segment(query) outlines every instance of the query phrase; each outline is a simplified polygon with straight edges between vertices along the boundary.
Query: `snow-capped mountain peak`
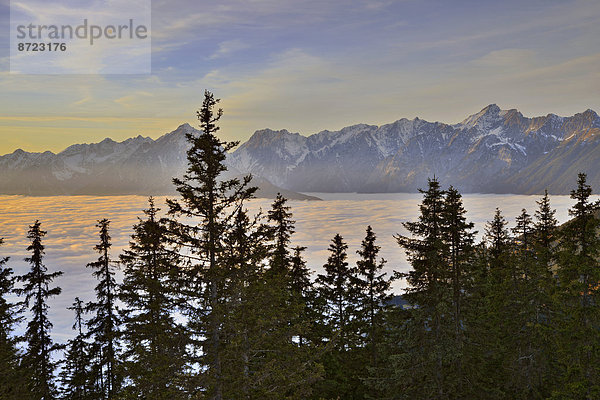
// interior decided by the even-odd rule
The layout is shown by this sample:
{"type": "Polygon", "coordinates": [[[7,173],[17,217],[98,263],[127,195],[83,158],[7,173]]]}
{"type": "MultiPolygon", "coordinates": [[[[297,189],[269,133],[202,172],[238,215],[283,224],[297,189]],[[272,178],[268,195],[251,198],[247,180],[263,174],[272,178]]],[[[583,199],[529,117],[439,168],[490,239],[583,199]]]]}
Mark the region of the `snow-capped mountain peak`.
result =
{"type": "Polygon", "coordinates": [[[475,128],[479,130],[486,130],[492,128],[494,124],[496,124],[509,112],[506,110],[501,110],[500,107],[495,104],[490,104],[479,112],[470,116],[460,123],[455,125],[456,128],[465,130],[475,128]]]}
{"type": "MultiPolygon", "coordinates": [[[[487,192],[514,192],[543,191],[542,184],[557,192],[569,192],[562,184],[567,180],[555,181],[555,178],[539,179],[540,169],[555,163],[564,163],[573,158],[576,152],[568,152],[568,156],[560,155],[573,143],[585,142],[589,146],[599,144],[592,141],[598,131],[600,119],[592,110],[570,117],[562,117],[552,114],[534,118],[525,117],[516,109],[501,109],[497,104],[491,104],[456,125],[429,122],[419,118],[410,119],[402,118],[392,123],[380,126],[357,124],[335,131],[324,131],[305,137],[285,131],[262,130],[256,132],[248,142],[238,148],[228,159],[229,164],[243,172],[248,172],[265,177],[281,186],[300,191],[413,191],[434,174],[464,191],[487,192]],[[530,174],[537,176],[535,182],[524,184],[530,174]],[[290,142],[298,144],[291,150],[284,151],[290,142]],[[522,173],[522,178],[512,178],[522,173]]],[[[572,171],[569,165],[552,171],[572,171]]]]}
{"type": "MultiPolygon", "coordinates": [[[[360,191],[394,192],[413,191],[426,184],[427,178],[436,175],[446,187],[451,184],[463,192],[540,193],[547,188],[552,193],[568,193],[579,171],[587,172],[591,185],[600,186],[600,171],[595,167],[600,164],[600,117],[590,109],[567,118],[553,114],[532,118],[525,117],[516,109],[502,110],[494,103],[458,124],[452,125],[415,118],[411,120],[404,118],[382,126],[357,124],[335,131],[322,131],[307,137],[287,130],[260,129],[226,158],[226,163],[231,174],[251,173],[264,183],[278,185],[278,190],[337,192],[360,191]]],[[[0,193],[21,194],[89,194],[132,193],[155,194],[173,191],[171,179],[184,173],[186,167],[187,133],[201,134],[188,123],[155,140],[141,135],[119,142],[108,138],[98,143],[72,145],[59,153],[29,153],[19,149],[0,158],[0,193]]]]}
{"type": "MultiPolygon", "coordinates": [[[[138,194],[149,195],[170,194],[174,192],[172,177],[182,177],[187,167],[187,150],[189,146],[185,133],[201,134],[189,124],[182,124],[175,130],[155,140],[139,135],[120,142],[108,138],[96,143],[72,145],[56,155],[50,152],[38,153],[29,153],[20,149],[10,154],[0,157],[0,194],[22,194],[45,195],[68,194],[138,194]]],[[[258,177],[252,182],[259,187],[258,197],[273,197],[279,192],[292,199],[314,199],[313,197],[304,195],[275,186],[263,178],[258,177]]],[[[227,178],[241,174],[230,165],[222,178],[227,178]]]]}

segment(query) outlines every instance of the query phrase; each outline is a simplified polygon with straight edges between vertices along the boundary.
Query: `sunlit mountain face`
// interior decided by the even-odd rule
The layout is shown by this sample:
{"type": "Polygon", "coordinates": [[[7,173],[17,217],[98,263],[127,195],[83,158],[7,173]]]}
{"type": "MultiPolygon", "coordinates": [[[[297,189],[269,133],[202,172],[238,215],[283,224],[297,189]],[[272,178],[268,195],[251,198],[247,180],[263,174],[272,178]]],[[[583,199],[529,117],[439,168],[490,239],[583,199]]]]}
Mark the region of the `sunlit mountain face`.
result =
{"type": "MultiPolygon", "coordinates": [[[[592,166],[600,164],[600,118],[592,109],[567,118],[552,114],[533,118],[524,117],[518,110],[502,110],[493,103],[457,124],[403,119],[381,126],[358,124],[336,131],[323,131],[306,137],[286,130],[259,130],[227,158],[228,177],[251,173],[256,177],[255,184],[261,188],[260,197],[271,197],[281,191],[289,198],[308,198],[296,192],[414,192],[428,177],[437,176],[444,185],[453,185],[465,193],[509,193],[524,194],[541,193],[547,188],[550,193],[565,194],[569,192],[578,172],[587,172],[590,184],[600,187],[600,171],[592,166]]],[[[118,143],[108,138],[99,143],[73,145],[59,153],[29,153],[19,150],[0,158],[0,193],[42,195],[71,194],[131,194],[156,195],[173,193],[172,177],[182,175],[186,167],[187,133],[200,134],[195,128],[185,124],[155,140],[141,135],[118,143]]]]}
{"type": "Polygon", "coordinates": [[[542,117],[526,118],[517,110],[502,110],[493,103],[458,124],[431,123],[418,118],[412,120],[402,119],[388,125],[355,125],[335,132],[325,131],[306,137],[286,131],[259,130],[232,155],[230,162],[237,170],[260,175],[280,186],[297,191],[353,192],[414,192],[428,177],[437,176],[444,184],[453,185],[464,192],[505,193],[542,193],[546,188],[552,193],[568,193],[579,171],[586,171],[592,185],[600,185],[600,172],[594,167],[600,160],[600,118],[592,109],[567,118],[551,114],[542,117]]]}
{"type": "MultiPolygon", "coordinates": [[[[174,194],[175,188],[172,183],[173,177],[182,177],[187,167],[187,159],[186,152],[188,148],[186,133],[201,133],[187,124],[183,124],[173,131],[162,136],[156,140],[146,137],[139,136],[120,142],[107,138],[99,143],[85,144],[75,144],[56,154],[48,151],[43,153],[29,153],[19,149],[10,154],[0,157],[0,194],[47,195],[117,195],[130,194],[151,195],[174,194]]],[[[253,184],[259,188],[258,197],[273,198],[279,192],[291,199],[316,199],[313,197],[304,195],[275,186],[263,178],[255,177],[253,184]]],[[[240,172],[230,166],[222,178],[239,176],[240,172]]]]}

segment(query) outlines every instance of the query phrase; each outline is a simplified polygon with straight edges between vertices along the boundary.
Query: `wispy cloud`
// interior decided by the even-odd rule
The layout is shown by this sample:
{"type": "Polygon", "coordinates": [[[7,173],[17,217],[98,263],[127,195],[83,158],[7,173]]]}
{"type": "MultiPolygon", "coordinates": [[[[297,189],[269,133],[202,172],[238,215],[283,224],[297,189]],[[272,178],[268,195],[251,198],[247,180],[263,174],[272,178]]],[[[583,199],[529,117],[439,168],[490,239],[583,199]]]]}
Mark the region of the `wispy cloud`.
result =
{"type": "Polygon", "coordinates": [[[229,56],[234,53],[241,50],[247,49],[249,46],[238,39],[234,39],[220,43],[218,48],[213,54],[209,56],[209,59],[215,59],[223,57],[229,56]]]}
{"type": "Polygon", "coordinates": [[[481,57],[472,61],[473,65],[489,68],[496,68],[500,69],[513,68],[521,68],[531,66],[534,60],[535,52],[527,49],[502,49],[492,51],[481,57]]]}
{"type": "MultiPolygon", "coordinates": [[[[583,0],[552,1],[532,0],[526,8],[517,0],[504,2],[368,1],[225,0],[216,4],[186,0],[153,0],[153,75],[144,77],[96,76],[19,77],[0,73],[0,117],[57,116],[80,118],[107,116],[133,121],[125,125],[137,133],[146,128],[148,135],[157,136],[185,121],[192,123],[204,89],[211,89],[222,99],[225,110],[222,133],[224,138],[243,140],[262,127],[286,128],[308,134],[323,129],[336,129],[357,122],[380,124],[415,115],[430,120],[456,121],[492,102],[518,108],[528,115],[551,112],[566,115],[588,108],[600,109],[597,56],[600,52],[600,3],[583,0]],[[143,123],[144,118],[162,121],[155,127],[143,123]]],[[[30,125],[29,129],[55,136],[55,148],[67,146],[80,128],[82,137],[122,135],[125,130],[91,121],[68,121],[69,135],[56,134],[57,126],[30,125]]],[[[16,127],[0,126],[0,153],[12,150],[16,127]]],[[[84,62],[100,71],[107,60],[90,58],[84,62]]],[[[65,67],[77,68],[77,63],[64,59],[65,67]]],[[[19,127],[19,137],[26,137],[25,127],[19,127]]]]}
{"type": "Polygon", "coordinates": [[[137,92],[115,99],[114,102],[122,106],[129,107],[134,107],[136,104],[145,103],[147,98],[155,96],[151,93],[146,91],[137,91],[137,92]]]}

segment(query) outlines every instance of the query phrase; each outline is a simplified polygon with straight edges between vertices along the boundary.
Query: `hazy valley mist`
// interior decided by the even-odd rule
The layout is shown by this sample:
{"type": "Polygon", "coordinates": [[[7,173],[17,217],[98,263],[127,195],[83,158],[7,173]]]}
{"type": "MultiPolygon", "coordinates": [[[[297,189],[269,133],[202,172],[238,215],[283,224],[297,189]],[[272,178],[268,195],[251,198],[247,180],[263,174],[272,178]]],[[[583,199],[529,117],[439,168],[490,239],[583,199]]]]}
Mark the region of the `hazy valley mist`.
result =
{"type": "MultiPolygon", "coordinates": [[[[54,334],[58,340],[63,341],[72,336],[72,313],[66,309],[77,295],[86,300],[93,298],[93,287],[97,283],[85,265],[96,258],[93,248],[97,241],[96,220],[104,218],[111,219],[111,235],[113,239],[112,255],[115,259],[130,240],[131,228],[147,205],[147,198],[143,196],[59,196],[39,197],[17,196],[0,196],[0,236],[6,238],[1,254],[12,257],[9,264],[17,274],[24,274],[29,268],[22,259],[28,255],[25,250],[28,245],[26,234],[29,226],[38,218],[42,223],[42,228],[48,231],[45,241],[46,247],[46,264],[50,271],[62,270],[65,274],[56,281],[63,288],[63,293],[51,301],[50,316],[55,326],[54,334]]],[[[332,237],[339,232],[349,243],[348,255],[352,263],[356,261],[356,253],[368,224],[372,226],[381,249],[381,256],[387,260],[386,271],[396,270],[406,272],[409,268],[404,253],[392,236],[397,233],[406,234],[401,222],[414,220],[418,214],[418,205],[421,200],[421,194],[343,194],[311,193],[325,201],[290,201],[296,224],[296,232],[292,238],[293,245],[307,246],[305,255],[309,267],[317,273],[322,273],[322,267],[327,257],[326,249],[332,237]]],[[[463,196],[468,218],[475,223],[480,238],[486,221],[491,220],[495,207],[500,207],[511,226],[523,207],[534,212],[539,196],[509,195],[484,195],[473,194],[463,196]]],[[[552,196],[552,206],[557,209],[557,219],[561,222],[568,220],[567,209],[574,203],[568,196],[552,196]]],[[[252,212],[269,209],[271,199],[254,199],[248,205],[252,212]]],[[[156,198],[157,205],[165,211],[164,196],[156,198]]],[[[404,282],[397,282],[393,291],[400,295],[404,282]]]]}

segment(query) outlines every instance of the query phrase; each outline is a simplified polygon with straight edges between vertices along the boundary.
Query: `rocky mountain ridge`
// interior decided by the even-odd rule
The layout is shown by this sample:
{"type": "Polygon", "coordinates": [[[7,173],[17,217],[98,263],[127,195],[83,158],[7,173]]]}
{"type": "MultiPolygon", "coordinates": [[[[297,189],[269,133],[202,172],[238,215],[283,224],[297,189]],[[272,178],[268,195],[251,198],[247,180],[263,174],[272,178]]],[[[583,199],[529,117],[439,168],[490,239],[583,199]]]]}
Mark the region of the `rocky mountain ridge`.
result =
{"type": "Polygon", "coordinates": [[[594,111],[588,110],[570,117],[561,117],[554,114],[532,118],[524,117],[517,109],[502,110],[494,103],[456,124],[430,122],[417,118],[410,120],[404,118],[390,124],[379,126],[359,124],[336,131],[323,131],[307,137],[284,130],[277,131],[265,130],[258,131],[231,155],[229,163],[241,172],[252,172],[290,190],[309,192],[412,192],[424,186],[428,177],[437,176],[445,186],[453,185],[464,192],[540,194],[546,187],[551,193],[566,194],[572,188],[578,171],[587,172],[591,183],[600,186],[600,119],[594,111]]]}
{"type": "MultiPolygon", "coordinates": [[[[155,140],[140,135],[120,142],[107,138],[98,143],[86,144],[75,144],[56,154],[49,151],[41,153],[30,153],[19,149],[12,153],[0,157],[0,194],[43,195],[119,195],[128,194],[151,195],[175,194],[172,177],[184,175],[187,164],[186,152],[188,145],[185,134],[191,132],[201,133],[188,124],[183,124],[172,132],[166,134],[155,140]]],[[[271,198],[279,192],[292,199],[318,199],[314,197],[305,195],[277,187],[261,177],[255,177],[253,184],[260,188],[256,196],[271,198]]],[[[230,166],[225,177],[235,177],[243,174],[230,166]]]]}
{"type": "MultiPolygon", "coordinates": [[[[262,129],[258,131],[227,157],[228,177],[252,173],[264,197],[270,197],[279,191],[291,198],[309,198],[296,192],[412,192],[425,185],[428,177],[437,176],[444,186],[453,185],[464,193],[498,193],[537,194],[546,189],[555,194],[567,194],[573,186],[578,172],[586,172],[590,183],[597,189],[600,184],[600,117],[590,109],[570,117],[563,117],[552,114],[528,119],[515,109],[503,110],[492,104],[457,124],[403,118],[392,123],[380,126],[361,124],[350,126],[337,131],[324,131],[308,136],[281,130],[262,129]]],[[[155,140],[140,135],[118,143],[108,138],[98,143],[73,145],[60,152],[29,153],[21,150],[0,157],[0,194],[52,195],[57,194],[173,194],[172,177],[182,175],[186,167],[187,133],[200,133],[188,124],[184,124],[155,140]]]]}

